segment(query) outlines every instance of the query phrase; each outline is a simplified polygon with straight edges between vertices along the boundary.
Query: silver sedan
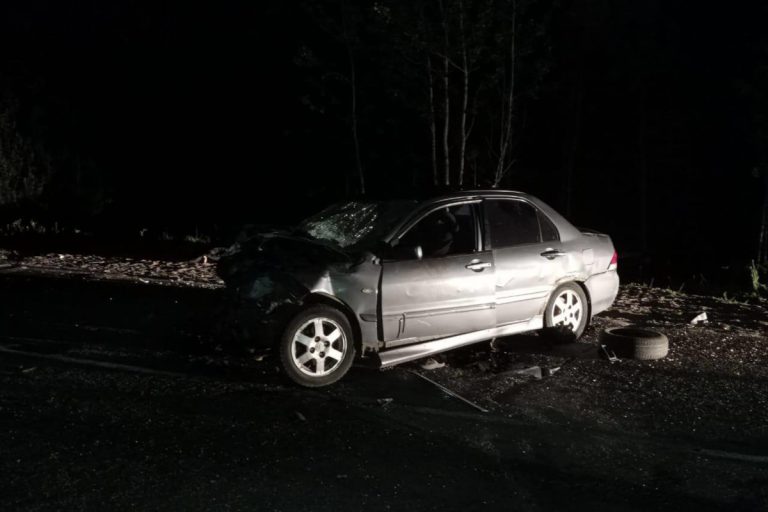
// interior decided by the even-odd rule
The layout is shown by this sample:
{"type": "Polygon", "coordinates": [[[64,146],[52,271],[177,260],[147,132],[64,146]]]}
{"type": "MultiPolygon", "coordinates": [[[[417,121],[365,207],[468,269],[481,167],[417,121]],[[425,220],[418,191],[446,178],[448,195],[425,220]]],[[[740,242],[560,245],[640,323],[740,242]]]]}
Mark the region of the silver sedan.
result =
{"type": "Polygon", "coordinates": [[[576,228],[541,200],[520,192],[489,190],[456,193],[424,201],[353,201],[337,204],[302,222],[295,230],[259,233],[235,244],[219,262],[219,273],[231,289],[237,326],[248,339],[269,340],[270,336],[256,332],[271,332],[285,372],[293,381],[306,386],[322,386],[335,382],[346,373],[357,356],[385,368],[500,336],[539,330],[548,336],[575,339],[581,335],[592,317],[611,306],[618,292],[617,255],[609,235],[576,228]]]}

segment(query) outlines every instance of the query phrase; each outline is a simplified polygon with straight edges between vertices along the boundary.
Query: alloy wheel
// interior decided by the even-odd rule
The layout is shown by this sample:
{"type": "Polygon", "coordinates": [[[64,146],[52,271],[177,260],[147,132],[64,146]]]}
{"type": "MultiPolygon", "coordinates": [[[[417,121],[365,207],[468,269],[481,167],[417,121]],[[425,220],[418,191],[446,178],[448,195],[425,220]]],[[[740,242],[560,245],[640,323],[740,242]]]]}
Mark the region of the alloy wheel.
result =
{"type": "Polygon", "coordinates": [[[582,320],[583,310],[583,304],[581,299],[577,293],[570,289],[564,289],[557,297],[552,304],[551,317],[553,326],[560,326],[565,327],[574,332],[576,332],[580,325],[582,320]]]}
{"type": "Polygon", "coordinates": [[[293,363],[300,372],[312,377],[322,377],[331,373],[342,363],[348,348],[348,341],[341,326],[335,321],[326,317],[317,317],[304,322],[295,332],[290,348],[293,363]]]}

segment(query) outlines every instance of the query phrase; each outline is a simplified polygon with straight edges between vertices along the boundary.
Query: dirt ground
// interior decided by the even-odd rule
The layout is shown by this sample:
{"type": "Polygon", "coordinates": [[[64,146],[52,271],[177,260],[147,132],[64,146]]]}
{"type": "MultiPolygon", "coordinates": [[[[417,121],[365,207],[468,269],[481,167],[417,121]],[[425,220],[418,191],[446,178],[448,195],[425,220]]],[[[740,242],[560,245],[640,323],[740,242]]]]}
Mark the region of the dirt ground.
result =
{"type": "Polygon", "coordinates": [[[205,333],[222,293],[205,260],[167,264],[105,258],[101,270],[95,258],[49,255],[36,260],[9,258],[0,273],[0,470],[4,510],[114,509],[253,510],[390,510],[408,507],[418,510],[668,510],[694,506],[698,510],[768,510],[768,308],[635,285],[623,285],[616,306],[597,317],[579,343],[552,345],[536,334],[514,336],[448,353],[444,368],[427,371],[414,362],[385,372],[357,366],[340,384],[321,390],[300,390],[284,380],[271,356],[233,352],[205,333]],[[669,357],[651,362],[624,360],[612,363],[598,356],[598,333],[605,327],[630,324],[652,326],[670,337],[669,357]],[[692,325],[689,320],[706,311],[709,323],[692,325]],[[448,394],[422,376],[442,385],[471,403],[448,394]],[[542,377],[519,372],[534,367],[544,370],[542,377]]]}

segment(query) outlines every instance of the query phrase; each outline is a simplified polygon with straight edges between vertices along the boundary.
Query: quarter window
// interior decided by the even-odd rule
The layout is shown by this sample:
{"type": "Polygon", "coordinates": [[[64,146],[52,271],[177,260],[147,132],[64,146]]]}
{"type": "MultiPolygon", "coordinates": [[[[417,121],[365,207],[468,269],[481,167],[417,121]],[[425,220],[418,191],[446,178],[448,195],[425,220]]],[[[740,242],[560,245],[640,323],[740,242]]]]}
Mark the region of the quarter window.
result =
{"type": "Polygon", "coordinates": [[[541,239],[538,211],[528,203],[517,200],[485,200],[485,209],[486,223],[489,233],[490,246],[495,249],[520,245],[539,243],[541,239]]]}
{"type": "Polygon", "coordinates": [[[542,241],[546,243],[547,242],[560,241],[559,233],[554,225],[550,219],[539,210],[538,215],[541,231],[542,241]]]}

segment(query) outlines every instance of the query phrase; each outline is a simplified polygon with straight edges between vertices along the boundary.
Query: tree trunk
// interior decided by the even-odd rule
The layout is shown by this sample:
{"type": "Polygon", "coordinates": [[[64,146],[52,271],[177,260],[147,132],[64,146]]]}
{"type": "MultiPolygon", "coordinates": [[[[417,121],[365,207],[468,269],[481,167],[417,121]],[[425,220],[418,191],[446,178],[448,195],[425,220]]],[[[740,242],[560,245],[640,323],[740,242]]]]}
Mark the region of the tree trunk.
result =
{"type": "Polygon", "coordinates": [[[443,61],[444,65],[443,72],[444,98],[444,114],[443,137],[444,167],[444,185],[450,186],[450,156],[449,139],[450,117],[450,99],[449,76],[450,67],[449,50],[449,40],[447,16],[444,6],[443,1],[439,0],[440,11],[441,13],[444,38],[444,50],[443,61]]]}
{"type": "Polygon", "coordinates": [[[466,41],[464,26],[464,13],[463,2],[459,1],[459,7],[460,11],[459,15],[462,51],[463,92],[462,109],[460,128],[460,144],[458,185],[461,187],[463,184],[465,164],[465,157],[468,135],[466,126],[469,95],[469,84],[470,72],[468,64],[466,41]]]}
{"type": "Polygon", "coordinates": [[[358,180],[359,192],[364,195],[366,191],[365,186],[365,180],[361,157],[358,129],[357,100],[356,66],[351,42],[348,33],[346,15],[346,2],[342,1],[342,14],[341,12],[343,36],[347,52],[349,64],[351,127],[354,149],[355,162],[358,180]]]}
{"type": "Polygon", "coordinates": [[[432,70],[431,56],[427,53],[427,71],[429,91],[429,117],[431,141],[431,151],[432,167],[433,185],[438,186],[437,152],[436,118],[435,114],[434,93],[434,86],[432,70]]]}
{"type": "Polygon", "coordinates": [[[493,184],[493,188],[497,188],[511,164],[508,161],[508,154],[511,150],[510,146],[512,141],[513,135],[514,123],[513,125],[516,63],[516,30],[517,2],[513,1],[512,5],[513,7],[511,25],[510,64],[510,74],[507,93],[506,104],[506,109],[503,111],[500,136],[499,154],[493,184]]]}

